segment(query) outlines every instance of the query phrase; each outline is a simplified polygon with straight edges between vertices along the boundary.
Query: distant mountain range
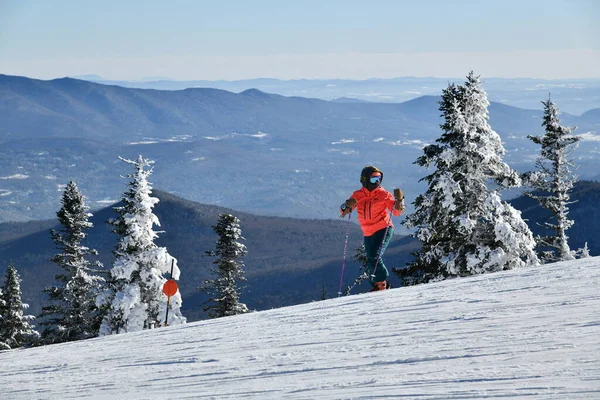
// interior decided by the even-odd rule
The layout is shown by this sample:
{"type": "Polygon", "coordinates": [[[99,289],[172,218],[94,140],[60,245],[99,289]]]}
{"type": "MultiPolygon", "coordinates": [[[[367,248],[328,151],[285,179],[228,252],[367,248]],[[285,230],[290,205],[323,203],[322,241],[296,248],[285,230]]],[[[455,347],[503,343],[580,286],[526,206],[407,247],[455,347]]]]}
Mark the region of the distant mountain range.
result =
{"type": "MultiPolygon", "coordinates": [[[[409,203],[425,188],[419,181],[427,172],[412,164],[422,153],[422,147],[440,136],[437,96],[423,96],[403,103],[335,102],[299,97],[286,97],[251,89],[238,94],[218,89],[189,89],[173,91],[124,88],[68,78],[48,81],[0,75],[0,222],[51,219],[60,206],[59,201],[63,186],[75,179],[94,210],[116,202],[125,188],[125,181],[119,177],[131,172],[117,157],[135,158],[139,154],[156,161],[152,182],[163,190],[200,203],[217,205],[256,214],[308,218],[335,218],[338,205],[359,186],[358,177],[362,166],[375,164],[385,171],[384,187],[403,187],[409,203]]],[[[529,134],[541,134],[541,109],[527,110],[492,102],[490,107],[491,125],[502,136],[507,152],[505,159],[513,167],[523,171],[531,169],[540,150],[525,137],[529,134]]],[[[576,116],[563,113],[563,124],[576,125],[584,140],[574,155],[581,178],[594,178],[598,173],[598,154],[600,150],[600,108],[576,116]]],[[[538,93],[543,101],[547,94],[538,93]]]]}
{"type": "MultiPolygon", "coordinates": [[[[283,80],[273,79],[254,79],[231,81],[221,81],[197,80],[177,81],[162,77],[150,77],[137,81],[124,81],[106,80],[101,77],[92,75],[73,77],[99,83],[133,88],[167,90],[180,90],[190,88],[215,88],[238,93],[253,88],[266,92],[288,96],[297,96],[333,100],[340,98],[376,102],[399,103],[426,95],[439,95],[449,82],[463,82],[464,78],[431,78],[405,77],[386,79],[349,80],[341,79],[322,80],[314,79],[283,80]]],[[[600,79],[545,80],[541,79],[511,79],[483,77],[488,97],[492,101],[523,108],[536,109],[540,108],[540,99],[547,98],[549,94],[567,112],[578,115],[588,110],[600,107],[600,79]]]]}
{"type": "MultiPolygon", "coordinates": [[[[204,256],[204,252],[214,249],[217,238],[211,226],[215,224],[220,213],[229,212],[241,219],[241,228],[249,254],[243,258],[248,279],[247,290],[242,299],[250,308],[260,310],[320,300],[324,289],[327,297],[336,297],[339,287],[347,222],[339,220],[313,220],[259,216],[220,207],[192,202],[156,189],[153,194],[161,200],[154,209],[161,222],[161,234],[156,244],[163,246],[177,259],[182,271],[179,285],[184,301],[183,312],[191,320],[203,318],[202,305],[207,297],[197,289],[208,276],[213,259],[204,256]]],[[[47,299],[41,290],[54,283],[54,277],[60,270],[47,260],[57,252],[50,237],[49,230],[58,226],[56,220],[0,224],[0,273],[4,274],[9,261],[13,261],[23,279],[22,286],[24,300],[30,304],[32,313],[37,314],[47,299]]],[[[575,203],[570,206],[570,216],[576,223],[568,232],[571,249],[581,248],[587,242],[592,255],[600,255],[600,217],[597,205],[600,201],[600,182],[578,182],[572,194],[575,203]]],[[[111,268],[113,249],[117,239],[105,221],[117,214],[109,207],[96,212],[92,219],[93,225],[85,244],[97,249],[106,268],[111,268]]],[[[402,267],[412,259],[411,253],[419,249],[420,243],[413,238],[396,235],[385,255],[386,264],[389,268],[402,267]]],[[[351,222],[344,276],[344,288],[358,276],[359,265],[353,261],[353,256],[362,242],[362,235],[357,225],[351,222]]],[[[542,234],[538,224],[548,218],[548,213],[528,198],[518,197],[511,202],[520,210],[534,232],[542,234]]],[[[359,293],[369,289],[364,282],[352,292],[359,293]]],[[[404,217],[398,217],[393,219],[397,229],[404,217]]],[[[398,287],[398,280],[392,274],[391,282],[398,287]]]]}

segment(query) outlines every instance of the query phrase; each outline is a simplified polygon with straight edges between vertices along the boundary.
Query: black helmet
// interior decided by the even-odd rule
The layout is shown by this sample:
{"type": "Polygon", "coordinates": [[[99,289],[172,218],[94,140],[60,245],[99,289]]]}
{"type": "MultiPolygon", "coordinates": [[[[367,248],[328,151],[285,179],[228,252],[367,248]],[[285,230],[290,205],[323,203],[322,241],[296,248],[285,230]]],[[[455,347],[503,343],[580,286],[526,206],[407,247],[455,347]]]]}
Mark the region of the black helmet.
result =
{"type": "Polygon", "coordinates": [[[381,183],[383,179],[383,172],[377,168],[373,166],[367,166],[362,169],[360,179],[362,186],[367,188],[368,190],[372,190],[378,187],[381,183]],[[370,178],[375,174],[380,176],[381,178],[379,182],[373,183],[370,182],[370,178]]]}

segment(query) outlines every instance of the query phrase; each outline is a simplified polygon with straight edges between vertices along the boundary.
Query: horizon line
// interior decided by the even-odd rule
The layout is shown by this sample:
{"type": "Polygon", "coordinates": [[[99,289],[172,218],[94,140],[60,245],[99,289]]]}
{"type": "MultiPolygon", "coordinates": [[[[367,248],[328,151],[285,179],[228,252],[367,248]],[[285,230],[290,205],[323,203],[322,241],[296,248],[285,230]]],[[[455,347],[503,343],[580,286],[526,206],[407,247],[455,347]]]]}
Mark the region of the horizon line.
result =
{"type": "MultiPolygon", "coordinates": [[[[68,78],[79,80],[101,82],[153,83],[156,82],[175,82],[179,83],[192,82],[240,82],[260,80],[267,80],[283,82],[324,81],[347,81],[356,82],[379,81],[390,81],[404,79],[417,79],[422,80],[426,79],[445,80],[460,80],[466,78],[463,76],[459,77],[445,76],[421,76],[407,75],[392,77],[346,78],[294,78],[286,79],[263,76],[250,78],[228,79],[182,79],[167,77],[128,79],[124,78],[104,78],[102,75],[92,74],[64,75],[47,78],[25,75],[18,75],[0,72],[0,75],[16,77],[45,81],[50,81],[68,78]]],[[[548,78],[528,76],[518,77],[512,77],[492,76],[486,77],[479,75],[482,80],[526,80],[549,81],[600,81],[600,75],[597,77],[585,77],[579,78],[575,77],[565,78],[548,78]]]]}

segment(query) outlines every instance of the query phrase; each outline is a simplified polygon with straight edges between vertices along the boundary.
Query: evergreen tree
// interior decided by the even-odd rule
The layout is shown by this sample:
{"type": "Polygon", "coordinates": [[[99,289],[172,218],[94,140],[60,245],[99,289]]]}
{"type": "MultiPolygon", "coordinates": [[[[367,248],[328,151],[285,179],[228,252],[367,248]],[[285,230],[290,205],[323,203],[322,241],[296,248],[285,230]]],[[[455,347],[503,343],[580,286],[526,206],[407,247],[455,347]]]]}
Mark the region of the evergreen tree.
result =
{"type": "Polygon", "coordinates": [[[577,250],[577,254],[579,258],[587,258],[591,257],[588,246],[588,244],[589,243],[585,242],[584,247],[577,250]]]}
{"type": "MultiPolygon", "coordinates": [[[[135,161],[119,158],[134,167],[136,172],[127,176],[130,180],[128,187],[122,198],[122,205],[115,207],[119,217],[108,222],[114,227],[114,232],[120,237],[114,251],[115,259],[110,274],[109,289],[104,297],[99,300],[106,312],[100,330],[101,335],[138,331],[160,326],[165,319],[167,308],[167,297],[161,292],[166,279],[163,275],[169,273],[173,264],[172,279],[179,279],[180,273],[176,259],[171,256],[165,247],[159,247],[153,242],[159,234],[152,229],[154,225],[160,226],[160,222],[152,210],[154,206],[159,200],[151,195],[152,188],[147,178],[151,175],[153,161],[145,159],[140,155],[135,161]]],[[[171,297],[168,325],[184,324],[187,320],[181,315],[180,308],[182,303],[180,292],[171,297]]]]}
{"type": "Polygon", "coordinates": [[[535,245],[531,232],[518,211],[500,199],[499,189],[521,186],[520,176],[503,162],[504,150],[499,135],[489,126],[488,101],[479,78],[471,72],[463,86],[451,84],[443,91],[440,107],[444,121],[441,127],[443,133],[436,143],[425,147],[423,156],[419,157],[415,163],[422,167],[433,168],[433,172],[422,179],[428,183],[427,191],[415,199],[415,213],[408,216],[404,223],[410,228],[417,228],[415,236],[421,240],[423,248],[414,254],[415,258],[406,269],[394,270],[406,285],[453,277],[510,269],[537,263],[537,258],[533,249],[535,245]]]}
{"type": "Polygon", "coordinates": [[[544,262],[550,262],[564,260],[571,260],[575,258],[569,247],[566,231],[575,223],[568,218],[570,199],[570,193],[577,180],[571,169],[574,165],[573,161],[567,156],[576,148],[579,138],[571,134],[575,128],[567,128],[560,125],[559,108],[550,100],[541,103],[545,106],[542,126],[545,128],[545,136],[528,136],[534,143],[541,146],[541,155],[536,161],[536,171],[526,175],[526,180],[535,191],[526,194],[537,201],[544,208],[551,212],[554,222],[546,222],[541,225],[554,234],[536,238],[538,248],[547,250],[540,251],[541,257],[544,262]]]}
{"type": "Polygon", "coordinates": [[[34,326],[30,322],[36,317],[23,315],[24,310],[28,308],[27,304],[22,303],[20,284],[21,280],[14,265],[11,263],[6,272],[5,281],[4,285],[0,291],[0,350],[14,349],[26,345],[33,344],[39,338],[39,333],[34,330],[34,326]]]}
{"type": "Polygon", "coordinates": [[[321,292],[321,300],[326,300],[327,298],[327,292],[325,287],[323,284],[321,292]]]}
{"type": "Polygon", "coordinates": [[[56,214],[63,228],[58,231],[52,230],[51,235],[60,252],[50,260],[58,265],[63,272],[55,276],[59,284],[44,290],[48,295],[51,301],[51,305],[43,307],[41,317],[45,319],[39,324],[46,327],[42,332],[42,340],[46,343],[58,343],[79,340],[97,336],[102,318],[101,312],[96,304],[96,299],[102,290],[105,280],[99,276],[93,274],[103,267],[99,261],[90,261],[86,258],[91,255],[97,255],[97,251],[81,245],[86,236],[85,231],[94,225],[88,219],[93,215],[88,212],[84,199],[75,182],[71,181],[66,187],[62,197],[62,207],[56,214]]]}
{"type": "Polygon", "coordinates": [[[355,261],[360,264],[359,272],[365,272],[368,265],[368,260],[364,243],[360,243],[362,244],[355,249],[355,253],[353,256],[354,261],[355,261]]]}
{"type": "Polygon", "coordinates": [[[205,281],[202,288],[211,298],[207,301],[208,305],[204,309],[211,318],[216,318],[249,312],[247,306],[239,301],[241,287],[239,283],[246,280],[244,276],[244,263],[238,259],[247,253],[246,246],[238,241],[244,239],[241,235],[241,231],[238,218],[230,214],[220,214],[217,225],[212,226],[219,238],[216,243],[216,250],[207,252],[209,256],[218,257],[212,264],[218,267],[211,271],[217,278],[205,281]]]}

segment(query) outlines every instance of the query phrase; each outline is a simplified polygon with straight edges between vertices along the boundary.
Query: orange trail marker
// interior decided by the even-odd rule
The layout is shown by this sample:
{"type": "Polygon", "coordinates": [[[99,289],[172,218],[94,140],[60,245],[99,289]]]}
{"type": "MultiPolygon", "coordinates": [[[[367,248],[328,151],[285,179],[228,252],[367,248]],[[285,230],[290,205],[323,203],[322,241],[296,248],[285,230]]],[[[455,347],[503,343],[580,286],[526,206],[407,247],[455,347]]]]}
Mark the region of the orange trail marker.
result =
{"type": "Polygon", "coordinates": [[[175,280],[171,279],[165,282],[162,289],[164,294],[168,297],[170,297],[176,294],[178,289],[178,286],[175,280]]]}

